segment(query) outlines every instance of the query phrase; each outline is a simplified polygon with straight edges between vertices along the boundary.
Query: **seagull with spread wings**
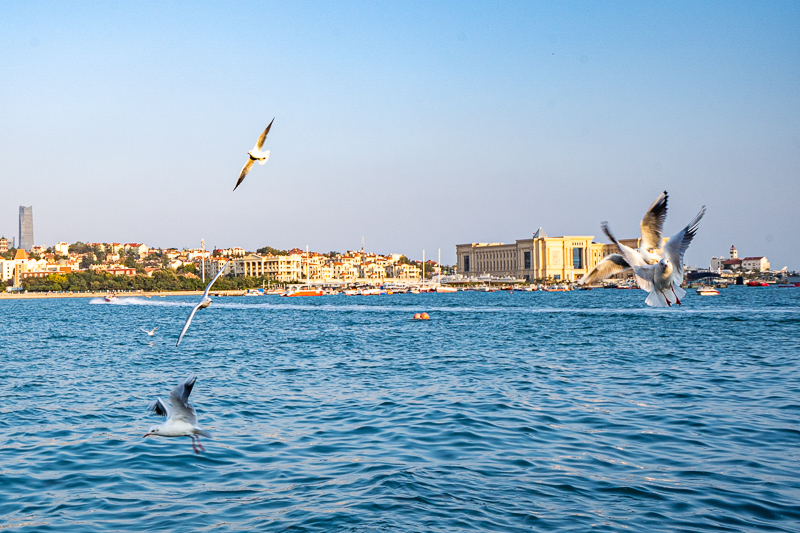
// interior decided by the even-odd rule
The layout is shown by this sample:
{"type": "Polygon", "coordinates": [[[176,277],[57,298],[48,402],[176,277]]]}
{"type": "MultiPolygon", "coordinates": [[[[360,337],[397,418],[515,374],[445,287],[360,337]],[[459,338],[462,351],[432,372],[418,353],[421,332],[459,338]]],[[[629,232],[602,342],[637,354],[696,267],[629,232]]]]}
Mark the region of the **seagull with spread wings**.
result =
{"type": "Polygon", "coordinates": [[[191,377],[179,384],[170,392],[170,405],[165,404],[160,397],[149,405],[148,409],[155,414],[166,417],[166,421],[161,424],[152,426],[144,436],[180,437],[187,436],[191,438],[194,452],[198,454],[205,449],[200,442],[199,435],[211,438],[210,432],[200,428],[197,424],[196,411],[188,400],[197,377],[191,377]]]}
{"type": "MultiPolygon", "coordinates": [[[[654,264],[660,260],[659,251],[662,245],[662,231],[667,212],[668,193],[664,190],[649,207],[640,224],[641,238],[639,249],[630,249],[635,253],[647,264],[654,264]]],[[[623,254],[616,253],[608,255],[604,258],[577,282],[581,285],[595,283],[619,273],[632,268],[623,254]]]]}
{"type": "Polygon", "coordinates": [[[252,150],[248,152],[248,159],[241,171],[237,182],[233,190],[235,191],[245,178],[249,172],[255,161],[257,161],[263,166],[267,161],[270,155],[270,150],[262,151],[264,143],[274,121],[274,117],[262,134],[260,136],[252,150]]]}
{"type": "Polygon", "coordinates": [[[176,347],[179,345],[187,330],[196,312],[200,309],[206,308],[213,302],[209,296],[209,291],[214,283],[222,274],[227,266],[231,262],[228,260],[210,282],[206,287],[201,300],[192,310],[187,319],[176,343],[176,347]]]}
{"type": "Polygon", "coordinates": [[[647,305],[655,307],[668,307],[675,303],[682,305],[680,300],[686,293],[680,286],[684,278],[684,254],[696,234],[699,223],[707,208],[703,206],[700,211],[687,226],[670,238],[664,246],[664,255],[658,262],[648,265],[637,251],[618,242],[605,221],[602,226],[605,233],[621,250],[625,259],[632,266],[638,286],[649,293],[645,301],[647,305]],[[670,291],[675,298],[673,303],[668,295],[670,291]]]}

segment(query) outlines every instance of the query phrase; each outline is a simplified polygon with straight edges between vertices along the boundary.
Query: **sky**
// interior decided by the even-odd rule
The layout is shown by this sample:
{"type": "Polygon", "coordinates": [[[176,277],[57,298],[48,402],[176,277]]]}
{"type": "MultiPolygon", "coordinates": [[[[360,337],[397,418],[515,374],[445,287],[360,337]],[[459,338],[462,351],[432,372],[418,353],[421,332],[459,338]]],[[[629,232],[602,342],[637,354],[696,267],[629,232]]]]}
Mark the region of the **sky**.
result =
{"type": "Polygon", "coordinates": [[[677,233],[705,204],[708,209],[685,262],[704,267],[735,244],[741,256],[767,256],[774,268],[800,269],[800,1],[682,2],[475,2],[461,1],[181,2],[0,2],[0,234],[18,237],[18,207],[32,205],[36,245],[65,242],[142,242],[152,247],[233,247],[309,248],[323,253],[364,247],[370,252],[403,254],[455,263],[455,244],[529,239],[541,225],[549,236],[590,235],[605,243],[599,223],[607,220],[619,238],[637,237],[643,212],[663,189],[670,193],[665,235],[677,233]],[[274,124],[264,147],[272,152],[266,166],[255,166],[238,190],[232,190],[248,152],[273,116],[274,124]]]}

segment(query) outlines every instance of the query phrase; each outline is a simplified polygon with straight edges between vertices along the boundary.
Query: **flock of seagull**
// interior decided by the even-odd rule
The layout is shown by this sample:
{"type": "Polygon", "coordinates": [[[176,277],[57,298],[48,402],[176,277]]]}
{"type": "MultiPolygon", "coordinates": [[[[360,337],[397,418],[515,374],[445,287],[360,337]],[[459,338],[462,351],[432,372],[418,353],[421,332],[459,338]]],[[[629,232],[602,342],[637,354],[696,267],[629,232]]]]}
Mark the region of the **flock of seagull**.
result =
{"type": "MultiPolygon", "coordinates": [[[[154,414],[166,417],[163,423],[152,426],[144,436],[180,437],[187,436],[191,437],[193,450],[197,454],[205,450],[200,441],[200,436],[211,437],[210,433],[197,425],[196,411],[189,402],[189,398],[197,377],[192,376],[176,386],[171,392],[169,397],[170,403],[166,404],[159,398],[150,404],[148,409],[154,414]]],[[[263,151],[263,147],[274,120],[273,119],[259,137],[253,149],[248,152],[248,159],[241,171],[233,190],[235,191],[248,174],[256,160],[261,166],[266,163],[270,154],[269,150],[263,151]]],[[[230,262],[229,259],[208,284],[205,289],[200,301],[191,311],[187,318],[176,343],[177,348],[186,333],[196,312],[209,306],[212,301],[209,296],[209,292],[214,283],[222,274],[230,262]]],[[[154,336],[157,327],[150,330],[141,329],[150,336],[154,336]]]]}
{"type": "MultiPolygon", "coordinates": [[[[645,302],[649,306],[666,307],[676,304],[680,305],[685,292],[680,286],[684,275],[684,254],[695,235],[700,221],[705,212],[705,205],[688,225],[664,242],[662,234],[667,212],[668,193],[664,190],[647,210],[641,222],[641,237],[639,247],[635,249],[620,243],[613,234],[607,222],[602,222],[601,227],[610,240],[617,245],[621,253],[610,254],[582,277],[578,284],[591,284],[627,270],[632,270],[639,287],[648,292],[645,302]]],[[[210,433],[197,425],[196,411],[188,401],[197,377],[191,376],[171,390],[169,404],[164,403],[160,397],[149,405],[149,410],[156,415],[167,417],[163,423],[152,426],[144,436],[180,437],[187,436],[191,438],[193,451],[198,454],[205,449],[200,442],[200,436],[211,437],[210,433]]],[[[240,185],[256,161],[261,165],[265,164],[270,154],[269,150],[263,151],[263,146],[273,122],[274,118],[258,138],[255,146],[248,154],[248,159],[241,171],[233,191],[240,185]]],[[[196,312],[209,306],[212,302],[209,292],[214,283],[222,274],[230,263],[229,259],[208,284],[199,303],[193,308],[187,318],[176,343],[177,348],[186,333],[196,312]]],[[[157,328],[143,331],[152,337],[157,328]]]]}
{"type": "Polygon", "coordinates": [[[649,293],[644,303],[654,307],[668,307],[674,304],[682,305],[680,300],[686,293],[680,286],[684,278],[684,255],[695,235],[707,207],[703,206],[697,215],[679,232],[663,242],[663,225],[666,218],[668,194],[665,190],[656,199],[647,210],[640,224],[641,236],[639,247],[635,249],[620,243],[613,234],[607,222],[602,222],[601,227],[610,240],[620,248],[621,254],[610,254],[582,277],[578,284],[591,284],[627,270],[632,270],[639,287],[649,293]]]}

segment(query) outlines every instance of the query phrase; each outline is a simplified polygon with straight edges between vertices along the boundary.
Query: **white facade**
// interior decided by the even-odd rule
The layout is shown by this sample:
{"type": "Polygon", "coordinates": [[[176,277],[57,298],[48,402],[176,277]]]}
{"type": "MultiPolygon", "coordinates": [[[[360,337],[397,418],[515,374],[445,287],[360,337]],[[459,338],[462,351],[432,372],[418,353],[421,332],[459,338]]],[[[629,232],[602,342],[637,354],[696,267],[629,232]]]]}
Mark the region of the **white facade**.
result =
{"type": "Polygon", "coordinates": [[[770,264],[766,257],[747,257],[742,259],[742,268],[746,271],[755,270],[764,271],[768,271],[770,268],[770,264]]]}
{"type": "Polygon", "coordinates": [[[9,280],[13,278],[15,263],[13,260],[0,260],[0,279],[4,282],[9,280]]]}
{"type": "Polygon", "coordinates": [[[69,255],[69,247],[68,243],[64,242],[60,242],[54,246],[54,249],[57,254],[66,256],[69,255]]]}

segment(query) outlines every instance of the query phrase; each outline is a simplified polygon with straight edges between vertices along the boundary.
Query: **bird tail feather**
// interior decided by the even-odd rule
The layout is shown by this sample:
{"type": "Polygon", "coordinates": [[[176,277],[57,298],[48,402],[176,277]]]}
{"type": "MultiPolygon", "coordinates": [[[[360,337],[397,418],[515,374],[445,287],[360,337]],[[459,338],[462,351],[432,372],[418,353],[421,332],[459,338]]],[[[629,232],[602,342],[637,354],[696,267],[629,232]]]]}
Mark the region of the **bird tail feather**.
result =
{"type": "Polygon", "coordinates": [[[199,435],[201,435],[208,438],[212,438],[212,437],[211,433],[206,430],[196,430],[195,433],[199,435]]]}
{"type": "Polygon", "coordinates": [[[686,291],[679,286],[678,284],[674,283],[673,284],[673,289],[678,299],[683,299],[686,294],[686,291]]]}
{"type": "Polygon", "coordinates": [[[651,291],[645,301],[648,306],[655,307],[668,307],[665,297],[658,291],[651,291]]]}

